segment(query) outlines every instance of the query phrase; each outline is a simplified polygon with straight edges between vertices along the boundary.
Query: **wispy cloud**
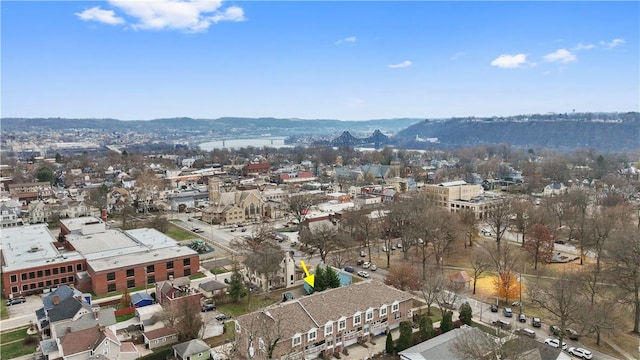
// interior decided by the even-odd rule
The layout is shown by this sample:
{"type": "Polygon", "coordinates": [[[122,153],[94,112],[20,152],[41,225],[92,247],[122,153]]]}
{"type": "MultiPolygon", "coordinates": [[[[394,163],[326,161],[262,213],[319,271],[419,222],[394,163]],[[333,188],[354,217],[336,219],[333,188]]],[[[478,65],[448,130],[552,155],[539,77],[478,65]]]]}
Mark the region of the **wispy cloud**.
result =
{"type": "Polygon", "coordinates": [[[580,42],[580,43],[571,49],[572,50],[576,51],[589,50],[596,48],[596,45],[594,44],[584,44],[580,42]]]}
{"type": "Polygon", "coordinates": [[[336,41],[335,45],[348,44],[354,44],[357,42],[357,38],[356,36],[352,36],[350,37],[349,37],[336,41]]]}
{"type": "Polygon", "coordinates": [[[492,61],[491,60],[491,65],[496,67],[505,68],[518,68],[523,66],[527,64],[527,55],[523,54],[517,54],[513,55],[507,54],[502,54],[492,61]]]}
{"type": "Polygon", "coordinates": [[[390,68],[406,68],[412,66],[412,61],[406,60],[400,63],[387,65],[390,68]]]}
{"type": "Polygon", "coordinates": [[[164,0],[142,1],[120,0],[110,0],[109,4],[117,10],[105,10],[96,7],[75,15],[86,21],[92,20],[110,24],[125,24],[125,19],[116,15],[116,11],[121,12],[131,19],[131,27],[135,30],[180,30],[190,32],[204,32],[213,24],[224,21],[239,22],[246,20],[243,9],[237,6],[231,6],[222,10],[222,0],[194,0],[190,1],[180,0],[164,0]]]}
{"type": "Polygon", "coordinates": [[[84,21],[95,21],[100,22],[105,24],[114,25],[123,24],[126,22],[123,18],[116,16],[114,10],[106,10],[102,9],[98,6],[74,14],[84,21]]]}
{"type": "Polygon", "coordinates": [[[601,41],[600,40],[600,45],[605,46],[603,47],[613,48],[625,43],[625,40],[620,38],[616,38],[609,42],[601,41]]]}
{"type": "Polygon", "coordinates": [[[574,62],[578,59],[575,54],[566,49],[562,48],[555,51],[555,52],[547,54],[543,57],[545,61],[549,62],[553,62],[568,63],[574,62]]]}
{"type": "Polygon", "coordinates": [[[450,59],[451,61],[455,61],[456,60],[467,55],[467,53],[463,51],[459,52],[458,52],[451,56],[450,59]]]}

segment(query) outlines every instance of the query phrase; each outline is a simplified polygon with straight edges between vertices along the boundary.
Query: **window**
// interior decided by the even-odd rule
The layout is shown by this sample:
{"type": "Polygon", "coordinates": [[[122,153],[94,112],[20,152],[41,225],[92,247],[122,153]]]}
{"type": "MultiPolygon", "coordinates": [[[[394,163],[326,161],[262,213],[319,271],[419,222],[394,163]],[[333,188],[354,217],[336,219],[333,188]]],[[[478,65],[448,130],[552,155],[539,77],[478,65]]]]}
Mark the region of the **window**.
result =
{"type": "Polygon", "coordinates": [[[22,273],[21,276],[21,280],[27,280],[27,273],[22,273]]]}
{"type": "Polygon", "coordinates": [[[147,284],[151,284],[155,283],[155,276],[152,275],[147,277],[147,284]]]}
{"type": "Polygon", "coordinates": [[[135,287],[135,280],[128,280],[127,283],[127,288],[131,288],[135,287]]]}
{"type": "Polygon", "coordinates": [[[353,317],[353,325],[354,327],[360,325],[361,323],[361,315],[360,313],[356,313],[353,317]]]}
{"type": "Polygon", "coordinates": [[[338,331],[344,330],[346,327],[346,321],[345,319],[341,319],[340,321],[339,319],[338,327],[338,331]]]}
{"type": "Polygon", "coordinates": [[[185,269],[184,272],[184,276],[190,276],[191,274],[191,269],[185,269]]]}
{"type": "Polygon", "coordinates": [[[24,284],[23,286],[22,284],[22,289],[23,291],[27,291],[28,289],[28,285],[24,284]]]}
{"type": "Polygon", "coordinates": [[[52,281],[51,280],[47,280],[46,282],[46,286],[48,287],[52,285],[52,281]]]}
{"type": "Polygon", "coordinates": [[[66,267],[62,266],[61,268],[60,266],[60,273],[66,273],[66,267]]]}
{"type": "Polygon", "coordinates": [[[82,271],[82,264],[76,264],[76,271],[82,271]]]}
{"type": "Polygon", "coordinates": [[[134,269],[127,269],[126,272],[126,276],[129,277],[133,277],[134,275],[134,269]]]}
{"type": "Polygon", "coordinates": [[[11,288],[11,292],[13,293],[17,293],[18,292],[18,288],[19,287],[15,286],[11,288]]]}
{"type": "Polygon", "coordinates": [[[368,310],[366,313],[366,320],[364,321],[368,322],[372,320],[373,318],[373,310],[368,310]]]}
{"type": "Polygon", "coordinates": [[[61,278],[61,283],[64,283],[62,284],[66,283],[67,278],[65,277],[66,278],[61,278]]]}
{"type": "Polygon", "coordinates": [[[317,337],[317,330],[315,329],[308,332],[308,342],[310,343],[315,341],[317,337]]]}
{"type": "Polygon", "coordinates": [[[29,279],[35,279],[36,275],[35,272],[29,272],[29,279]]]}
{"type": "Polygon", "coordinates": [[[154,265],[148,265],[146,269],[147,273],[153,273],[155,270],[154,265]]]}
{"type": "Polygon", "coordinates": [[[107,279],[108,281],[112,281],[115,280],[116,274],[115,276],[115,272],[109,272],[111,273],[107,273],[107,279]]]}
{"type": "Polygon", "coordinates": [[[399,310],[399,303],[396,302],[392,304],[392,312],[398,312],[399,310]]]}
{"type": "Polygon", "coordinates": [[[35,283],[31,283],[33,284],[30,284],[30,289],[35,289],[36,288],[36,284],[35,283]]]}
{"type": "Polygon", "coordinates": [[[53,268],[53,274],[56,275],[59,273],[59,269],[57,268],[53,268]]]}
{"type": "Polygon", "coordinates": [[[174,268],[174,264],[173,261],[170,261],[166,263],[166,268],[168,269],[172,269],[174,268]]]}
{"type": "Polygon", "coordinates": [[[58,285],[59,283],[59,279],[54,279],[53,283],[54,285],[58,285]]]}
{"type": "Polygon", "coordinates": [[[51,274],[51,270],[49,269],[45,269],[45,276],[50,276],[51,274]]]}
{"type": "Polygon", "coordinates": [[[297,334],[293,337],[293,346],[297,346],[301,344],[301,335],[297,334]]]}
{"type": "Polygon", "coordinates": [[[190,258],[185,258],[187,259],[183,259],[183,266],[190,266],[190,258]]]}
{"type": "Polygon", "coordinates": [[[17,282],[17,275],[13,274],[12,276],[11,274],[10,281],[10,282],[15,283],[13,282],[17,282]]]}
{"type": "Polygon", "coordinates": [[[387,315],[387,307],[388,306],[384,305],[380,308],[379,315],[381,317],[383,317],[387,315]]]}
{"type": "Polygon", "coordinates": [[[72,273],[73,271],[73,267],[72,265],[68,265],[67,268],[67,272],[72,273]]]}
{"type": "Polygon", "coordinates": [[[116,285],[114,284],[108,284],[107,288],[107,292],[112,292],[116,291],[116,285]]]}
{"type": "Polygon", "coordinates": [[[38,287],[40,288],[44,287],[44,282],[38,282],[38,287]]]}
{"type": "Polygon", "coordinates": [[[38,270],[37,272],[37,276],[38,278],[43,277],[43,272],[42,270],[38,270]]]}
{"type": "Polygon", "coordinates": [[[74,277],[73,276],[69,276],[68,279],[69,282],[73,282],[74,281],[74,277]]]}
{"type": "Polygon", "coordinates": [[[328,323],[330,324],[326,324],[325,327],[324,333],[325,337],[332,334],[333,328],[333,327],[332,323],[328,323]]]}

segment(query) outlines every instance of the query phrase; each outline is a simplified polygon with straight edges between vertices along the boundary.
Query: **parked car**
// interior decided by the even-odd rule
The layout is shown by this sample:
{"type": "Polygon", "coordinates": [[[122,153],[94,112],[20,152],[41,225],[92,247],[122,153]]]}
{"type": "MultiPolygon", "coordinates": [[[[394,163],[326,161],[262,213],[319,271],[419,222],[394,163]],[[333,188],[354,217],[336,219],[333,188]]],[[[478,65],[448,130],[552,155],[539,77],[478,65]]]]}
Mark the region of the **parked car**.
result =
{"type": "Polygon", "coordinates": [[[402,244],[403,243],[397,243],[396,246],[399,250],[400,249],[403,247],[402,244]]]}
{"type": "Polygon", "coordinates": [[[583,348],[577,347],[568,347],[568,352],[573,355],[587,360],[592,359],[592,352],[583,348]]]}
{"type": "Polygon", "coordinates": [[[532,319],[532,326],[535,327],[540,328],[541,326],[541,322],[540,318],[534,317],[532,319]]]}
{"type": "MultiPolygon", "coordinates": [[[[548,338],[546,340],[545,338],[544,344],[551,346],[555,348],[559,348],[560,347],[560,343],[558,339],[548,338]]],[[[562,349],[565,350],[567,349],[567,345],[563,340],[562,345],[562,349]]]]}
{"type": "Polygon", "coordinates": [[[369,262],[364,262],[362,265],[362,266],[364,269],[368,269],[371,265],[371,263],[369,262]]]}
{"type": "Polygon", "coordinates": [[[221,313],[215,316],[216,321],[217,320],[223,322],[224,320],[231,319],[231,316],[226,314],[221,313]]]}
{"type": "Polygon", "coordinates": [[[507,321],[503,320],[499,319],[501,320],[496,320],[492,321],[492,325],[499,327],[505,330],[507,330],[511,329],[511,323],[507,321]]]}
{"type": "Polygon", "coordinates": [[[494,304],[492,304],[490,310],[491,308],[491,312],[496,312],[497,314],[498,310],[498,305],[494,304]]]}
{"type": "Polygon", "coordinates": [[[367,278],[370,276],[368,272],[366,271],[358,271],[358,273],[357,274],[362,277],[367,278]]]}
{"type": "MultiPolygon", "coordinates": [[[[579,335],[575,330],[567,328],[566,330],[565,328],[565,337],[567,337],[572,340],[577,340],[579,339],[579,335]]],[[[551,334],[555,335],[556,336],[560,336],[561,329],[557,326],[551,324],[550,329],[551,334]]]]}
{"type": "Polygon", "coordinates": [[[385,246],[384,245],[381,249],[381,251],[386,252],[388,252],[388,248],[385,246]]]}
{"type": "Polygon", "coordinates": [[[360,250],[360,257],[366,257],[366,252],[364,250],[360,250]]]}
{"type": "Polygon", "coordinates": [[[244,226],[241,230],[241,232],[246,232],[247,230],[246,226],[245,228],[244,226]]]}
{"type": "Polygon", "coordinates": [[[527,328],[522,328],[524,329],[517,329],[515,332],[516,334],[533,338],[537,337],[535,331],[532,330],[527,328]]]}
{"type": "Polygon", "coordinates": [[[231,231],[229,232],[234,232],[238,229],[235,228],[233,228],[229,230],[231,231]]]}
{"type": "Polygon", "coordinates": [[[358,265],[356,266],[360,266],[364,264],[364,260],[360,259],[358,260],[357,260],[356,264],[358,265]]]}
{"type": "Polygon", "coordinates": [[[215,304],[204,304],[201,311],[204,312],[212,311],[216,310],[216,308],[215,304]]]}
{"type": "Polygon", "coordinates": [[[21,297],[15,297],[11,299],[8,299],[6,303],[7,306],[10,306],[23,303],[26,302],[26,298],[23,296],[19,296],[21,297]]]}
{"type": "Polygon", "coordinates": [[[519,314],[518,319],[518,321],[522,323],[526,323],[527,320],[525,315],[523,314],[519,314]]]}
{"type": "Polygon", "coordinates": [[[354,267],[350,266],[345,266],[344,269],[344,271],[352,273],[355,271],[354,267]]]}
{"type": "Polygon", "coordinates": [[[513,316],[513,312],[512,312],[511,308],[507,307],[505,308],[503,308],[503,313],[505,317],[511,317],[513,316]]]}
{"type": "Polygon", "coordinates": [[[371,265],[369,269],[372,271],[376,271],[378,267],[376,266],[378,265],[372,264],[371,265]]]}

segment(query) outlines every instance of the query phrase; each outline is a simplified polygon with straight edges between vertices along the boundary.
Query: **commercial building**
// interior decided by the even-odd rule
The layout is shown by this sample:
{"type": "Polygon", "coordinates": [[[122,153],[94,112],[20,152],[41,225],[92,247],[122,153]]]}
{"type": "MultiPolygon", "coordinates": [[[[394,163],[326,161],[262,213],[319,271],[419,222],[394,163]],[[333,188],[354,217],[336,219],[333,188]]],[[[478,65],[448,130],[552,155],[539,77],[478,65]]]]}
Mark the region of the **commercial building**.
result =
{"type": "Polygon", "coordinates": [[[452,212],[468,211],[472,211],[478,219],[483,219],[489,210],[499,203],[501,197],[491,193],[485,193],[481,185],[475,184],[469,184],[464,181],[453,181],[432,185],[425,185],[422,190],[431,196],[437,205],[452,212]]]}

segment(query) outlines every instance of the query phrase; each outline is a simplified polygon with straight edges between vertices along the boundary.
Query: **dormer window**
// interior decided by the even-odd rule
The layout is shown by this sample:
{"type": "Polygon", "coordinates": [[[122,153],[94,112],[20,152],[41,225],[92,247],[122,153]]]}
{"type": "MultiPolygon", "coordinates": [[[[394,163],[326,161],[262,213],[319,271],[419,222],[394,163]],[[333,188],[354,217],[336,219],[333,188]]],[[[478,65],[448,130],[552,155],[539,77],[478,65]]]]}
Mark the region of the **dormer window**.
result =
{"type": "Polygon", "coordinates": [[[344,318],[340,318],[338,322],[338,331],[341,331],[345,329],[346,327],[346,319],[344,318]]]}
{"type": "Polygon", "coordinates": [[[325,337],[332,334],[333,330],[333,324],[332,322],[325,324],[325,328],[324,333],[325,337]]]}
{"type": "Polygon", "coordinates": [[[399,311],[399,301],[398,303],[397,301],[392,304],[392,312],[394,312],[394,313],[399,311]]]}
{"type": "Polygon", "coordinates": [[[373,320],[373,309],[368,309],[365,316],[365,322],[368,322],[373,320]]]}
{"type": "Polygon", "coordinates": [[[353,326],[355,327],[360,325],[361,323],[361,314],[362,313],[358,312],[353,316],[353,326]]]}
{"type": "Polygon", "coordinates": [[[314,342],[317,338],[317,329],[312,329],[314,330],[309,331],[307,335],[308,339],[308,343],[314,342]]]}
{"type": "Polygon", "coordinates": [[[299,334],[295,334],[293,337],[292,341],[292,345],[293,347],[297,346],[301,344],[301,335],[299,334]]]}
{"type": "Polygon", "coordinates": [[[379,311],[379,316],[381,317],[385,317],[387,314],[387,307],[388,306],[385,305],[381,306],[381,307],[379,311]]]}

